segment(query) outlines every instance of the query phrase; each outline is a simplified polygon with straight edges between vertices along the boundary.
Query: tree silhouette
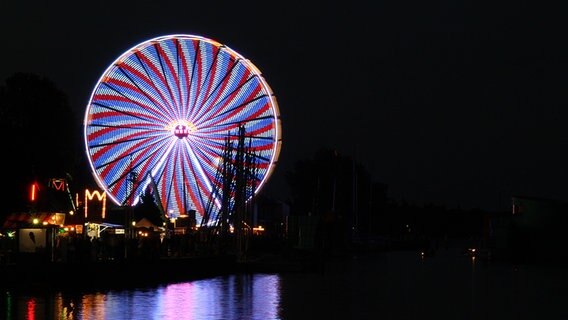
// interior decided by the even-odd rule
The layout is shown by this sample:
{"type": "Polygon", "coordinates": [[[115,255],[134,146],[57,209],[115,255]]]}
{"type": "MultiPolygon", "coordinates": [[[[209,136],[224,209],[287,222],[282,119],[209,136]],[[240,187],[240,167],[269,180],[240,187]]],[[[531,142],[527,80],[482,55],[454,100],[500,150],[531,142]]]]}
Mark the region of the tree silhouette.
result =
{"type": "Polygon", "coordinates": [[[80,159],[79,146],[81,133],[80,124],[76,122],[68,101],[68,97],[48,79],[32,73],[16,73],[5,80],[5,85],[0,86],[0,131],[3,143],[4,183],[1,190],[4,196],[11,200],[5,203],[5,211],[24,211],[27,198],[27,187],[34,180],[46,181],[51,178],[73,176],[77,170],[80,159]]]}
{"type": "Polygon", "coordinates": [[[375,182],[365,168],[350,157],[341,154],[335,150],[327,148],[322,148],[317,151],[312,159],[302,160],[296,162],[293,170],[286,173],[286,178],[291,192],[291,214],[300,216],[309,215],[318,217],[319,224],[318,237],[327,246],[340,246],[350,240],[352,235],[359,237],[365,237],[370,233],[377,233],[380,215],[384,213],[386,202],[386,185],[375,182]]]}
{"type": "Polygon", "coordinates": [[[154,195],[150,190],[146,190],[140,197],[140,202],[136,205],[134,209],[134,213],[136,220],[141,220],[139,219],[145,218],[157,226],[162,226],[163,222],[165,222],[165,218],[158,206],[155,199],[154,195]]]}
{"type": "Polygon", "coordinates": [[[322,148],[317,151],[312,159],[302,160],[296,162],[292,171],[286,172],[286,177],[291,193],[293,214],[308,214],[321,215],[331,211],[351,215],[356,211],[369,210],[369,193],[373,182],[371,176],[361,164],[355,162],[351,157],[342,155],[335,150],[327,148],[322,148]]]}

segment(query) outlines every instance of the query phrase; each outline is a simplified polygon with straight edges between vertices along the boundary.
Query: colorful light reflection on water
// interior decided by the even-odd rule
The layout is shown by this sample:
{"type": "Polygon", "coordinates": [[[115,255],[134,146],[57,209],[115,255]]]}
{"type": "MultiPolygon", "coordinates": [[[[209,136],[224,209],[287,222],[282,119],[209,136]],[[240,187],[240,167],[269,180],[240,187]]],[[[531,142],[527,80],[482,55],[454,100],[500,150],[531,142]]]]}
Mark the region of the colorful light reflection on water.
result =
{"type": "Polygon", "coordinates": [[[39,295],[20,296],[15,308],[6,305],[4,316],[8,319],[63,319],[67,320],[82,319],[102,320],[107,319],[167,319],[177,320],[194,319],[279,319],[280,297],[280,276],[269,274],[257,274],[253,275],[233,275],[182,283],[164,285],[159,287],[131,290],[117,290],[105,292],[85,293],[63,293],[39,295]]]}
{"type": "Polygon", "coordinates": [[[27,290],[4,291],[0,301],[0,319],[96,319],[178,319],[236,319],[240,320],[259,319],[267,320],[284,319],[485,319],[568,319],[568,312],[566,308],[568,281],[568,268],[564,266],[534,265],[520,265],[471,257],[451,248],[423,257],[414,251],[390,252],[359,256],[326,262],[318,272],[300,273],[234,275],[154,287],[125,290],[108,290],[101,292],[46,292],[41,290],[30,294],[27,290]]]}

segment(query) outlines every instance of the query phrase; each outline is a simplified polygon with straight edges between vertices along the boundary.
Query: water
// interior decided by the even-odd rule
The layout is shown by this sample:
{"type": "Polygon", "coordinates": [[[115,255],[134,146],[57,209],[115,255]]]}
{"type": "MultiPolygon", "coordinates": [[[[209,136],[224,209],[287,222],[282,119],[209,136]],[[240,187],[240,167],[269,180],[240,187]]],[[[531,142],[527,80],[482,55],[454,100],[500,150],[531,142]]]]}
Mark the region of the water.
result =
{"type": "Polygon", "coordinates": [[[239,274],[187,282],[166,284],[153,287],[76,292],[51,290],[2,290],[0,319],[176,319],[431,319],[568,319],[568,268],[551,266],[517,266],[504,263],[487,263],[462,255],[449,253],[423,258],[417,252],[394,252],[385,254],[368,255],[327,263],[319,273],[239,274]]]}

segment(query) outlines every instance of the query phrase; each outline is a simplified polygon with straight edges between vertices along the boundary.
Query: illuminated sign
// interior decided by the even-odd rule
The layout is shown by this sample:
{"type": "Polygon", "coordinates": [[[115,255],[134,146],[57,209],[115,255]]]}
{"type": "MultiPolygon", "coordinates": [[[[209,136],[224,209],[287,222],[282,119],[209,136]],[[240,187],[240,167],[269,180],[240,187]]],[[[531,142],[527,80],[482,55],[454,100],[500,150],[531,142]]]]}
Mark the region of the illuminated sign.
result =
{"type": "Polygon", "coordinates": [[[87,236],[91,238],[91,239],[96,238],[98,238],[100,235],[100,225],[95,223],[91,223],[87,224],[87,236]]]}
{"type": "Polygon", "coordinates": [[[39,184],[37,182],[33,182],[35,183],[32,183],[30,191],[30,200],[32,201],[36,201],[37,199],[37,194],[39,190],[39,184]]]}
{"type": "Polygon", "coordinates": [[[58,191],[65,191],[66,187],[66,183],[65,179],[57,179],[55,178],[50,180],[48,186],[57,190],[58,191]]]}
{"type": "Polygon", "coordinates": [[[85,199],[84,206],[85,218],[87,218],[88,214],[88,200],[92,200],[96,197],[98,201],[102,202],[102,206],[101,215],[103,219],[105,218],[106,208],[106,191],[101,193],[97,190],[90,192],[87,188],[85,191],[85,199]]]}

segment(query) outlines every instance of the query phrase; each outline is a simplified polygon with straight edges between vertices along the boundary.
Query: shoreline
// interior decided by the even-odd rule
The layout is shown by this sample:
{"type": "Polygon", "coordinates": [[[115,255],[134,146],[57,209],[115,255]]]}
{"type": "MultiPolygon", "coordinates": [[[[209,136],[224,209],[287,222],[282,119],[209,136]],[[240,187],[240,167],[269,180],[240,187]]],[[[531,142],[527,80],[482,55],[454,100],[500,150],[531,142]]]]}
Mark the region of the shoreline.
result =
{"type": "Polygon", "coordinates": [[[127,287],[140,287],[153,286],[173,282],[186,281],[228,274],[237,270],[235,257],[227,255],[228,256],[214,256],[163,258],[150,260],[110,260],[87,262],[34,262],[9,264],[0,266],[1,277],[0,288],[12,289],[17,288],[35,288],[70,289],[105,289],[127,287]]]}

